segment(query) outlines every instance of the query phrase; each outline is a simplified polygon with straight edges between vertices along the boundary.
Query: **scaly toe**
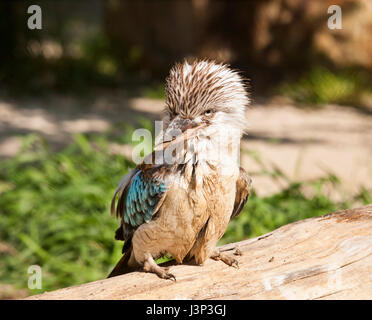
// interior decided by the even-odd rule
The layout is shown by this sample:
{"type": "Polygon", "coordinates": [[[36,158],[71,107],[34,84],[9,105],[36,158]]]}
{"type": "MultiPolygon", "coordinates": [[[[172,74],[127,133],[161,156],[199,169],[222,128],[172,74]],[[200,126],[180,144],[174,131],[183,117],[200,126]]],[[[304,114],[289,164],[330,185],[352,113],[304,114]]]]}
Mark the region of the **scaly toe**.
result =
{"type": "Polygon", "coordinates": [[[233,259],[231,262],[231,266],[235,268],[239,269],[239,264],[237,260],[233,259]]]}
{"type": "Polygon", "coordinates": [[[238,248],[236,248],[233,253],[234,255],[241,256],[243,255],[242,251],[238,248]]]}
{"type": "Polygon", "coordinates": [[[169,273],[166,273],[165,275],[165,279],[168,279],[176,282],[176,278],[173,274],[169,273]]]}

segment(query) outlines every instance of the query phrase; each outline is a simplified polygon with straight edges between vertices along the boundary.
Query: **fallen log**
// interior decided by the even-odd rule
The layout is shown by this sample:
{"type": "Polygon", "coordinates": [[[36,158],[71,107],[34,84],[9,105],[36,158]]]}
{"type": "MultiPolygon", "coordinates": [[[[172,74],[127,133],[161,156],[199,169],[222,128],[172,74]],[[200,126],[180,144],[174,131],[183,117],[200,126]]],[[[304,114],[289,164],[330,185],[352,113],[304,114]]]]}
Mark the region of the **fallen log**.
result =
{"type": "Polygon", "coordinates": [[[186,265],[172,265],[170,270],[177,278],[176,282],[160,279],[154,274],[137,272],[32,296],[27,299],[372,299],[372,205],[364,207],[337,212],[288,224],[262,236],[221,247],[222,250],[231,251],[237,246],[243,255],[238,257],[239,269],[230,267],[219,261],[208,260],[204,266],[186,265]]]}

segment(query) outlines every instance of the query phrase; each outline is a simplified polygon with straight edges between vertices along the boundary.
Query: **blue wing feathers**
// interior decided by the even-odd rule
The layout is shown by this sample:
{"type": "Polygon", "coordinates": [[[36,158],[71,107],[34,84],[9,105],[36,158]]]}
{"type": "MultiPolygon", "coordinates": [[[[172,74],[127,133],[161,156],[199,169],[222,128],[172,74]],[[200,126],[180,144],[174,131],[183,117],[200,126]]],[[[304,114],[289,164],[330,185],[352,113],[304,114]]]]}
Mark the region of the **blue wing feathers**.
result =
{"type": "Polygon", "coordinates": [[[137,172],[132,179],[131,184],[128,190],[126,197],[124,217],[124,222],[129,224],[133,227],[137,227],[145,222],[149,222],[152,218],[155,209],[162,196],[167,189],[163,182],[154,179],[146,180],[141,171],[137,172]]]}

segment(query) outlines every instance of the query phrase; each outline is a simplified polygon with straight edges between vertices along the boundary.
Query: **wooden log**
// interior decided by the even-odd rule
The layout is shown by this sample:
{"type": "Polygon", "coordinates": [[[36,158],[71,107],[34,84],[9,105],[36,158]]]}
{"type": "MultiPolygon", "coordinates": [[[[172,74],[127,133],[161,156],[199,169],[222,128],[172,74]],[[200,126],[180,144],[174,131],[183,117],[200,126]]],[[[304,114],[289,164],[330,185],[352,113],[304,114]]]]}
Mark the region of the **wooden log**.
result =
{"type": "Polygon", "coordinates": [[[186,265],[173,265],[170,270],[177,278],[177,282],[159,279],[156,275],[142,272],[137,272],[32,296],[27,299],[372,299],[372,205],[360,208],[337,212],[288,224],[262,236],[233,244],[222,246],[221,249],[231,253],[237,245],[244,255],[237,257],[240,267],[239,269],[227,266],[222,262],[209,259],[204,266],[186,265]]]}

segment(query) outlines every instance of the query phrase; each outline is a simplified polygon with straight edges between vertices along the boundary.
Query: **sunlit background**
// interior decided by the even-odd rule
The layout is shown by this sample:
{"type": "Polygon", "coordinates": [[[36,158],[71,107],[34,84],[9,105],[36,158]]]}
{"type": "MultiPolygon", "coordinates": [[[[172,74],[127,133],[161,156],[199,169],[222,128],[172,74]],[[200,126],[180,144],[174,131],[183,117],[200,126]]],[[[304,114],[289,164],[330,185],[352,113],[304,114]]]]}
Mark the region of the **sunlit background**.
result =
{"type": "Polygon", "coordinates": [[[241,164],[254,179],[254,192],[240,216],[231,223],[220,244],[238,241],[257,236],[294,221],[372,202],[372,2],[368,0],[258,0],[246,1],[212,0],[102,1],[0,1],[0,298],[15,298],[105,278],[120,257],[122,243],[113,240],[117,222],[109,214],[109,204],[117,183],[133,164],[131,155],[134,145],[131,138],[133,130],[140,127],[152,130],[154,121],[160,119],[164,101],[164,80],[171,65],[185,58],[206,58],[228,63],[249,79],[252,105],[247,112],[249,134],[244,137],[241,147],[241,164]],[[42,30],[28,30],[28,6],[38,4],[42,10],[42,30]],[[36,264],[42,268],[42,289],[28,289],[28,267],[36,264]],[[336,4],[342,8],[342,29],[330,29],[328,7],[336,4]]]}

